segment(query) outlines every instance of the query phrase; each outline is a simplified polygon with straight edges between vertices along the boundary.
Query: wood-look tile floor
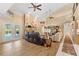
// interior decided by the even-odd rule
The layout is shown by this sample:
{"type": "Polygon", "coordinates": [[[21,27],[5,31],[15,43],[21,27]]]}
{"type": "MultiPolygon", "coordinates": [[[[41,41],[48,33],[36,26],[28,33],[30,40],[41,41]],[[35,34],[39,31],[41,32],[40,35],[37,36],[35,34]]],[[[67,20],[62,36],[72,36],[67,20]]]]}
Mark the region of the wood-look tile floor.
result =
{"type": "Polygon", "coordinates": [[[79,35],[77,35],[75,42],[75,43],[79,45],[79,35]]]}
{"type": "Polygon", "coordinates": [[[62,51],[71,55],[77,56],[75,55],[77,55],[74,48],[73,44],[69,36],[67,36],[69,35],[65,36],[64,43],[63,42],[63,47],[62,51]]]}
{"type": "Polygon", "coordinates": [[[28,42],[23,39],[22,39],[20,40],[19,40],[7,43],[4,44],[0,44],[0,56],[55,56],[58,50],[60,43],[57,42],[53,43],[52,42],[52,47],[48,48],[47,47],[39,46],[35,44],[28,42]]]}

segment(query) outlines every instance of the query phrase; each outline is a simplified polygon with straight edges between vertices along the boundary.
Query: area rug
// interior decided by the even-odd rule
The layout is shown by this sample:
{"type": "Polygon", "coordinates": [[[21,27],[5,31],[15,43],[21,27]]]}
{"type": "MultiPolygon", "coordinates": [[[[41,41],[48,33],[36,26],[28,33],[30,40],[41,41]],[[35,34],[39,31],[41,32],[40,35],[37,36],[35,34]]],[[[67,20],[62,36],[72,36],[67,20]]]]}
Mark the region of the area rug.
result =
{"type": "Polygon", "coordinates": [[[73,44],[69,36],[67,36],[69,35],[65,36],[64,43],[63,42],[63,47],[62,51],[68,54],[76,56],[77,55],[74,48],[73,44]]]}

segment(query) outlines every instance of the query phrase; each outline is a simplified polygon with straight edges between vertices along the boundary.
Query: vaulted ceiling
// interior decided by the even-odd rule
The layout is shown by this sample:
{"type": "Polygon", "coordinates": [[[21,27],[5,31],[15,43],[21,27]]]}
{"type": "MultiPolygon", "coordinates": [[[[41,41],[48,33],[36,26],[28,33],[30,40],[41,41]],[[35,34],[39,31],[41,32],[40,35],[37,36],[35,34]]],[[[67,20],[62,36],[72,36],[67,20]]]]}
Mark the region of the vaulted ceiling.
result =
{"type": "Polygon", "coordinates": [[[14,3],[0,3],[0,13],[5,13],[13,4],[14,3]]]}
{"type": "Polygon", "coordinates": [[[29,7],[33,6],[29,3],[18,3],[20,4],[17,3],[13,5],[12,5],[10,9],[10,10],[18,12],[24,14],[22,13],[26,13],[27,15],[28,11],[32,16],[36,17],[41,20],[48,16],[49,16],[49,14],[54,12],[59,9],[65,5],[69,4],[67,3],[33,3],[36,5],[41,4],[43,5],[39,8],[43,9],[41,11],[37,10],[34,12],[33,9],[27,7],[29,7]]]}
{"type": "MultiPolygon", "coordinates": [[[[43,19],[46,19],[46,17],[50,16],[50,15],[53,15],[53,16],[57,17],[57,16],[63,15],[63,14],[67,13],[68,10],[72,10],[72,7],[71,6],[72,4],[69,3],[34,3],[35,5],[42,4],[42,6],[40,7],[42,9],[41,11],[37,10],[34,13],[33,9],[27,7],[31,7],[32,5],[30,3],[0,3],[0,14],[3,14],[3,15],[6,14],[7,11],[10,10],[14,12],[17,12],[21,14],[27,14],[27,13],[30,13],[32,16],[37,17],[38,19],[43,20],[43,19]],[[64,7],[65,5],[66,7],[64,7]],[[67,6],[66,5],[67,5],[67,6]],[[69,5],[69,6],[68,6],[69,5]],[[63,7],[64,7],[64,8],[63,7]],[[64,10],[64,11],[63,10],[64,10]],[[63,11],[63,12],[62,11],[63,11]]],[[[69,11],[70,12],[70,11],[69,11]]],[[[72,11],[71,11],[72,12],[72,11]]]]}

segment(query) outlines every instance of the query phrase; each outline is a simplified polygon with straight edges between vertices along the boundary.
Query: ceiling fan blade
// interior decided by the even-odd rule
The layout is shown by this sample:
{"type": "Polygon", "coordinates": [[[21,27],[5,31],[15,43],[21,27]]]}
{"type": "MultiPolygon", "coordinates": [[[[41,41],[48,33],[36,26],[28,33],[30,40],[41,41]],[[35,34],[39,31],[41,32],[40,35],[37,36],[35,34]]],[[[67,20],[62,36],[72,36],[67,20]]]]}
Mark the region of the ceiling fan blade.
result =
{"type": "Polygon", "coordinates": [[[42,10],[43,9],[37,8],[38,10],[42,10]]]}
{"type": "Polygon", "coordinates": [[[34,8],[34,11],[36,11],[36,8],[34,8]]]}
{"type": "Polygon", "coordinates": [[[38,7],[43,6],[40,4],[35,7],[38,7]]]}
{"type": "Polygon", "coordinates": [[[12,12],[9,10],[6,12],[10,13],[8,14],[13,16],[14,15],[13,12],[12,12]]]}
{"type": "Polygon", "coordinates": [[[34,8],[36,6],[32,3],[31,3],[34,8]]]}

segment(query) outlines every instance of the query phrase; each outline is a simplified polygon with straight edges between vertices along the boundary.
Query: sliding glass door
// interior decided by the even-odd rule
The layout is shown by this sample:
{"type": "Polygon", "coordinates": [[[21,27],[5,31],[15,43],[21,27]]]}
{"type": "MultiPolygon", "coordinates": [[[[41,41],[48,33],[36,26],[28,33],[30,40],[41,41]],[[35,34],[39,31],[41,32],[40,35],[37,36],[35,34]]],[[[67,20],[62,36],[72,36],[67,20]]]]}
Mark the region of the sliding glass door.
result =
{"type": "Polygon", "coordinates": [[[20,26],[19,25],[15,25],[15,36],[17,40],[20,36],[20,26]]]}
{"type": "Polygon", "coordinates": [[[10,24],[5,24],[4,29],[4,37],[5,39],[3,40],[8,41],[12,40],[12,25],[10,24]]]}

